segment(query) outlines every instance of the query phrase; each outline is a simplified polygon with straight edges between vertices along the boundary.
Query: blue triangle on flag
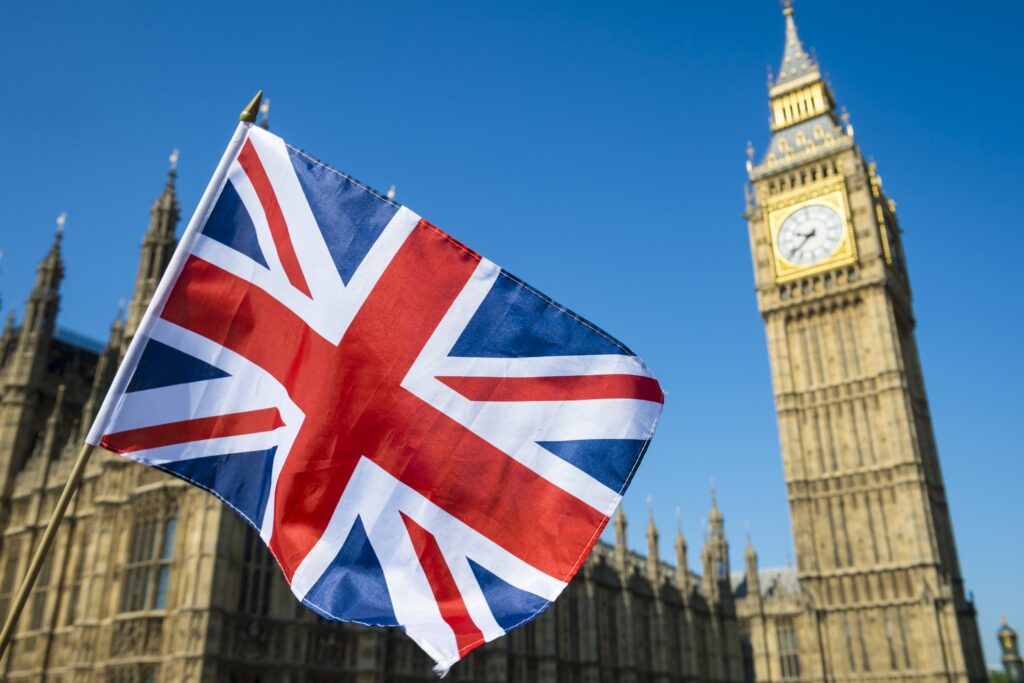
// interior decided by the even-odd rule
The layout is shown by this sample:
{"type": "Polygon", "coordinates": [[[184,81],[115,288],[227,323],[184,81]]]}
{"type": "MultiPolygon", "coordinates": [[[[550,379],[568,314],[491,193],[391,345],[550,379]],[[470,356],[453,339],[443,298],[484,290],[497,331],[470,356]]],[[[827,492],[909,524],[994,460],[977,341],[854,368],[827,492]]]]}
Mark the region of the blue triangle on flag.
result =
{"type": "Polygon", "coordinates": [[[306,595],[303,602],[313,610],[329,618],[378,626],[399,626],[392,604],[382,568],[367,535],[361,518],[357,517],[347,538],[333,561],[306,595]]]}
{"type": "Polygon", "coordinates": [[[451,356],[508,358],[568,355],[630,354],[629,350],[593,326],[502,270],[493,285],[450,352],[451,356]]]}
{"type": "Polygon", "coordinates": [[[496,621],[503,630],[508,631],[517,626],[536,617],[551,603],[543,598],[513,586],[467,557],[472,570],[496,621]]]}
{"type": "Polygon", "coordinates": [[[269,493],[276,446],[267,450],[228,454],[181,460],[162,464],[159,468],[215,493],[233,507],[258,529],[261,525],[269,493]]]}
{"type": "Polygon", "coordinates": [[[172,347],[149,338],[127,388],[126,393],[200,381],[229,377],[229,373],[208,363],[172,347]]]}
{"type": "Polygon", "coordinates": [[[361,263],[399,208],[396,204],[371,191],[354,179],[315,160],[303,152],[289,147],[288,152],[297,177],[333,260],[344,283],[348,283],[361,263]]]}
{"type": "Polygon", "coordinates": [[[269,267],[259,245],[254,223],[230,180],[225,185],[202,230],[202,234],[244,254],[264,267],[269,267]]]}
{"type": "Polygon", "coordinates": [[[585,472],[614,491],[620,491],[633,469],[647,442],[643,440],[625,439],[590,439],[588,440],[547,441],[537,442],[540,446],[585,472]]]}

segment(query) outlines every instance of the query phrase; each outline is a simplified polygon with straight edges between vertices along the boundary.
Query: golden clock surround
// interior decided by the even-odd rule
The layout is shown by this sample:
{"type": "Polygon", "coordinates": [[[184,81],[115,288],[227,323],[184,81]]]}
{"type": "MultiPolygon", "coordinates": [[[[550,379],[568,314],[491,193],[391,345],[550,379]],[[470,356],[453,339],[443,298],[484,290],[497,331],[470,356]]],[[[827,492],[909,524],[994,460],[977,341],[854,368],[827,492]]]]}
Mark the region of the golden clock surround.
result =
{"type": "Polygon", "coordinates": [[[779,283],[803,277],[853,263],[857,260],[857,253],[852,220],[846,195],[845,184],[841,182],[811,193],[804,193],[766,206],[764,213],[764,222],[767,232],[767,239],[771,245],[772,265],[775,281],[779,283]],[[835,250],[824,261],[811,265],[797,265],[786,260],[779,251],[776,236],[784,221],[800,209],[812,205],[823,205],[836,210],[843,222],[843,236],[835,250]]]}

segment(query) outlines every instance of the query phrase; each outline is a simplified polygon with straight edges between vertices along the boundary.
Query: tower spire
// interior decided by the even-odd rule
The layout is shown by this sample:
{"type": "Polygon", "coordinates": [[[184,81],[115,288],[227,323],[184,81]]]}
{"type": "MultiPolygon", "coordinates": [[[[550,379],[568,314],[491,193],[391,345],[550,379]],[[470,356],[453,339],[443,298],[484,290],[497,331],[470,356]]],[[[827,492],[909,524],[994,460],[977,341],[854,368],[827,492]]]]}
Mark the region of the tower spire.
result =
{"type": "Polygon", "coordinates": [[[653,509],[653,497],[649,495],[647,499],[649,518],[646,532],[647,548],[647,564],[648,578],[654,588],[657,589],[659,582],[659,569],[660,565],[659,548],[659,534],[654,520],[653,509]]]}
{"type": "Polygon", "coordinates": [[[59,290],[64,274],[64,267],[61,247],[66,213],[61,213],[56,220],[57,228],[49,251],[36,268],[36,282],[27,303],[22,333],[19,337],[19,348],[30,342],[31,335],[39,333],[50,335],[53,331],[57,309],[59,304],[59,290]]]}
{"type": "Polygon", "coordinates": [[[805,49],[799,36],[794,16],[793,0],[782,0],[782,11],[786,21],[785,33],[785,44],[783,56],[778,75],[774,83],[776,87],[786,83],[794,81],[810,73],[817,73],[817,65],[814,59],[805,49]]]}
{"type": "Polygon", "coordinates": [[[687,553],[687,543],[683,532],[681,518],[681,509],[676,507],[676,536],[675,540],[676,562],[676,583],[685,601],[689,594],[689,575],[687,553]]]}
{"type": "Polygon", "coordinates": [[[618,568],[624,580],[628,575],[627,520],[621,503],[615,515],[615,552],[618,568]]]}
{"type": "Polygon", "coordinates": [[[770,118],[772,137],[764,152],[760,163],[756,163],[748,150],[747,169],[749,178],[753,181],[783,165],[788,167],[821,153],[823,149],[848,148],[852,143],[852,139],[841,126],[831,88],[822,76],[817,60],[812,51],[806,50],[796,27],[793,0],[783,0],[782,8],[785,24],[785,41],[781,63],[777,75],[769,77],[770,118]]]}
{"type": "Polygon", "coordinates": [[[175,148],[169,158],[169,169],[166,184],[161,193],[153,203],[150,213],[151,218],[141,246],[140,262],[134,292],[129,306],[125,329],[125,338],[128,342],[134,334],[163,274],[176,246],[175,232],[179,217],[179,205],[176,193],[176,180],[179,152],[175,148]]]}

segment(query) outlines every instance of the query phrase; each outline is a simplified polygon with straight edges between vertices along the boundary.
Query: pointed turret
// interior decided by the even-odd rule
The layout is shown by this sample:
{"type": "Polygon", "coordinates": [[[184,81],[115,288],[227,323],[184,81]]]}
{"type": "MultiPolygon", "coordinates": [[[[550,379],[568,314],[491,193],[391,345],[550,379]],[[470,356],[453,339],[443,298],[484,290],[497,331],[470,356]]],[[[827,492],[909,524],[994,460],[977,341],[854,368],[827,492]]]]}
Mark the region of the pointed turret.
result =
{"type": "MultiPolygon", "coordinates": [[[[823,78],[816,59],[804,47],[797,30],[792,0],[785,0],[783,10],[785,21],[785,43],[781,66],[777,77],[769,79],[772,137],[760,164],[755,165],[748,156],[747,168],[750,179],[754,180],[768,173],[777,171],[780,165],[799,162],[826,149],[837,149],[852,144],[852,127],[845,132],[836,110],[836,103],[830,87],[823,78]]],[[[753,151],[748,146],[748,155],[753,151]]]]}
{"type": "Polygon", "coordinates": [[[59,305],[59,290],[64,274],[64,267],[61,250],[63,231],[66,214],[61,214],[51,247],[36,269],[36,282],[26,304],[24,322],[19,339],[19,349],[24,349],[26,345],[34,342],[33,335],[52,335],[55,325],[56,316],[59,305]]]}
{"type": "Polygon", "coordinates": [[[687,544],[682,528],[680,511],[677,508],[677,528],[675,541],[676,563],[676,580],[678,588],[683,596],[684,600],[688,597],[690,590],[690,576],[688,567],[687,544]]]}
{"type": "Polygon", "coordinates": [[[793,4],[792,0],[785,0],[783,4],[783,14],[786,22],[785,33],[785,46],[781,66],[773,85],[777,87],[811,75],[820,76],[818,67],[811,55],[805,50],[799,35],[795,21],[793,4]]]}
{"type": "Polygon", "coordinates": [[[660,583],[659,572],[660,566],[659,549],[658,545],[659,541],[659,536],[653,514],[653,507],[651,498],[649,496],[648,501],[649,520],[646,532],[647,550],[647,570],[648,578],[652,585],[655,591],[660,583]]]}
{"type": "Polygon", "coordinates": [[[44,381],[60,302],[60,287],[64,274],[61,245],[66,214],[62,213],[57,220],[57,229],[50,249],[37,267],[36,282],[25,305],[24,320],[6,364],[4,376],[4,389],[0,405],[0,503],[9,494],[14,475],[21,469],[27,457],[34,451],[39,435],[38,409],[47,403],[45,396],[50,390],[44,381]]]}
{"type": "Polygon", "coordinates": [[[170,260],[176,245],[175,233],[179,217],[179,205],[175,190],[178,150],[174,150],[170,157],[170,166],[165,187],[153,204],[150,211],[151,221],[142,241],[139,267],[133,296],[129,307],[125,330],[125,347],[137,330],[143,315],[170,260]]]}
{"type": "Polygon", "coordinates": [[[119,358],[121,351],[124,346],[124,338],[123,299],[118,308],[117,314],[111,326],[108,342],[98,360],[89,395],[83,407],[78,436],[79,442],[84,440],[93,422],[116,372],[119,358]]]}
{"type": "Polygon", "coordinates": [[[745,573],[748,595],[759,597],[760,595],[759,573],[758,558],[756,551],[753,545],[751,536],[748,533],[745,554],[745,573]]]}
{"type": "Polygon", "coordinates": [[[621,503],[615,514],[615,554],[617,567],[624,581],[628,576],[628,558],[627,529],[628,523],[621,503]]]}
{"type": "Polygon", "coordinates": [[[717,601],[722,596],[731,592],[728,585],[729,573],[728,545],[725,534],[724,525],[724,517],[718,507],[716,491],[712,486],[711,495],[711,507],[708,519],[708,535],[702,550],[703,578],[706,597],[717,601]]]}

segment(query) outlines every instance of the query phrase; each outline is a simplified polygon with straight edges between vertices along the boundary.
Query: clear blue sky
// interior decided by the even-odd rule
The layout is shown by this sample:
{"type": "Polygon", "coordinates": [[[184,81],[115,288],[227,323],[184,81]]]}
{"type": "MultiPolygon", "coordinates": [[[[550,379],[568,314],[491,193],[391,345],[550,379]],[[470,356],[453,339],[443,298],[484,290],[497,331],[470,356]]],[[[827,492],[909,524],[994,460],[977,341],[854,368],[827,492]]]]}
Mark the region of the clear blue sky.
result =
{"type": "MultiPolygon", "coordinates": [[[[785,564],[792,548],[762,323],[756,310],[743,205],[745,143],[762,149],[768,137],[765,66],[777,67],[783,47],[783,21],[774,0],[688,3],[597,2],[436,3],[393,1],[382,3],[44,3],[8,3],[0,30],[0,123],[8,136],[0,163],[0,292],[4,307],[21,307],[59,212],[68,211],[62,325],[104,339],[119,298],[130,295],[149,206],[163,185],[169,150],[181,148],[179,195],[188,217],[243,107],[259,86],[271,96],[273,131],[381,189],[395,183],[400,201],[626,342],[652,366],[668,393],[664,421],[625,501],[633,546],[642,547],[648,493],[662,532],[662,555],[670,554],[677,505],[696,565],[710,477],[715,478],[732,545],[734,568],[741,568],[745,526],[748,522],[764,566],[785,564]]],[[[964,574],[979,603],[981,636],[992,662],[998,612],[1024,629],[1022,451],[1021,260],[1024,256],[1020,199],[1024,181],[1020,29],[1024,14],[1019,2],[805,2],[796,7],[803,41],[815,47],[841,103],[848,106],[865,154],[876,157],[888,191],[898,203],[914,290],[921,351],[964,574]]]]}

